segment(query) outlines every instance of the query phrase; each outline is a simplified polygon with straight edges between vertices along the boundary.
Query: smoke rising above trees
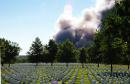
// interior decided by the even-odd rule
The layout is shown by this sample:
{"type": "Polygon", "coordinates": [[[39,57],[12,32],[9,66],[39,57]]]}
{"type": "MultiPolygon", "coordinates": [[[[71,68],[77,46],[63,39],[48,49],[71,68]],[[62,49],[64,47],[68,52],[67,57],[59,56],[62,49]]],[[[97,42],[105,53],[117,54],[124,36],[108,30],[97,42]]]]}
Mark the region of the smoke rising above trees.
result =
{"type": "Polygon", "coordinates": [[[84,9],[81,16],[79,17],[81,18],[77,18],[72,15],[72,9],[73,9],[71,4],[66,4],[64,8],[64,11],[58,19],[56,23],[57,30],[55,35],[54,37],[57,43],[60,43],[67,39],[73,42],[76,46],[77,47],[83,47],[89,45],[93,40],[94,35],[95,33],[99,28],[100,22],[102,18],[103,18],[107,11],[108,10],[110,10],[114,5],[115,0],[97,0],[96,5],[95,7],[92,7],[84,9]]]}

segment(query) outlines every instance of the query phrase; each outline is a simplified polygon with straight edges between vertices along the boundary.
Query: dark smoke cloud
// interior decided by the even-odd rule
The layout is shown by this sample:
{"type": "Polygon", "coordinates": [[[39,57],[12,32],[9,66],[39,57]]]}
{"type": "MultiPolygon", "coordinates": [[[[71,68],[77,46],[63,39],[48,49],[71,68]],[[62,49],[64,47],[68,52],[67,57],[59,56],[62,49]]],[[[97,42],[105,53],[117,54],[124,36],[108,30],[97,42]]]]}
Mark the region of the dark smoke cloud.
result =
{"type": "Polygon", "coordinates": [[[66,39],[71,40],[69,41],[75,42],[75,39],[74,30],[69,28],[70,27],[67,28],[63,30],[58,33],[55,39],[57,43],[60,43],[66,39]]]}
{"type": "Polygon", "coordinates": [[[115,0],[97,0],[96,5],[96,7],[87,8],[83,10],[83,13],[81,17],[80,18],[76,18],[72,16],[72,8],[71,4],[68,4],[65,6],[63,14],[59,17],[56,24],[58,25],[56,26],[58,29],[54,37],[54,38],[58,44],[59,43],[60,43],[67,39],[71,41],[78,47],[88,46],[91,42],[92,43],[95,32],[99,29],[98,27],[103,16],[104,11],[111,9],[114,5],[115,0]]]}

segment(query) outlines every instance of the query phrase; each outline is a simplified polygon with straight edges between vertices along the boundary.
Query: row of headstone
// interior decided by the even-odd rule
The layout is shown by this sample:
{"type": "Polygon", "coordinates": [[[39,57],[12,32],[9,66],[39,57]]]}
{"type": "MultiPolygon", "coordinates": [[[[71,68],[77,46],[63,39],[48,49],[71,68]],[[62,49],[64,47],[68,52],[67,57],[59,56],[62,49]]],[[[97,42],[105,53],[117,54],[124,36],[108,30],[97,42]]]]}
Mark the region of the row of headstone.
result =
{"type": "Polygon", "coordinates": [[[116,69],[112,71],[116,71],[117,72],[113,72],[111,75],[110,68],[106,68],[110,70],[106,70],[104,67],[103,69],[101,68],[102,69],[98,68],[98,70],[96,66],[91,66],[87,65],[87,67],[90,71],[89,72],[90,75],[87,77],[91,80],[94,78],[90,79],[92,77],[89,77],[93,75],[96,79],[97,81],[103,84],[108,84],[106,83],[110,84],[109,83],[121,84],[125,83],[123,84],[130,84],[129,80],[130,74],[129,76],[130,71],[127,70],[127,71],[125,71],[126,69],[125,68],[122,72],[121,70],[123,69],[116,69]]]}

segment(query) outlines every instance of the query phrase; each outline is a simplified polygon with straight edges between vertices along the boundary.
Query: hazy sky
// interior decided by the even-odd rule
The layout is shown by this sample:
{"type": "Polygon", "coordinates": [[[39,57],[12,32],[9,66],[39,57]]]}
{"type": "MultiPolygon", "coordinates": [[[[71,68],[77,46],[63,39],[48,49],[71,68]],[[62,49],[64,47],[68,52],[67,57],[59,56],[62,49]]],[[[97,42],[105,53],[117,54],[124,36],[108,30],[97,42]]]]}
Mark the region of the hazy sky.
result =
{"type": "Polygon", "coordinates": [[[35,37],[39,37],[43,43],[44,44],[46,44],[50,38],[52,38],[53,35],[51,35],[55,32],[55,28],[54,27],[58,18],[62,13],[64,9],[64,6],[69,2],[71,2],[73,9],[73,14],[75,17],[79,17],[81,14],[82,10],[88,7],[94,6],[96,2],[96,0],[0,0],[0,35],[1,39],[3,37],[7,39],[12,41],[17,42],[22,49],[20,53],[21,55],[26,53],[31,45],[35,38],[35,37]]]}

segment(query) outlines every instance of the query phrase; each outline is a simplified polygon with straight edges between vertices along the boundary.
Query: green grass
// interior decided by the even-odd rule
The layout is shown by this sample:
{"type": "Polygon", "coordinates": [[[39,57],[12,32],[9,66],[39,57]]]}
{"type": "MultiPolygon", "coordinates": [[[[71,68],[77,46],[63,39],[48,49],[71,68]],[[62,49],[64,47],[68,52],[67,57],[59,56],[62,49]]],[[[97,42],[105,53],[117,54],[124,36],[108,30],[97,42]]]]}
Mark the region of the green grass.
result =
{"type": "Polygon", "coordinates": [[[65,84],[68,84],[69,81],[72,80],[75,74],[77,69],[75,69],[72,73],[70,79],[66,81],[65,80],[65,84]]]}
{"type": "Polygon", "coordinates": [[[82,69],[81,67],[78,71],[78,74],[76,78],[75,84],[80,84],[81,82],[82,73],[82,69]]]}
{"type": "Polygon", "coordinates": [[[88,73],[86,67],[83,71],[84,75],[84,84],[90,84],[90,82],[88,78],[88,73]]]}
{"type": "MultiPolygon", "coordinates": [[[[83,68],[80,66],[75,65],[75,69],[74,67],[70,69],[66,75],[66,76],[72,72],[69,79],[65,81],[65,84],[68,84],[70,80],[71,81],[72,81],[75,75],[77,70],[78,70],[78,72],[75,82],[75,84],[80,84],[81,82],[82,76],[84,76],[84,84],[91,84],[91,82],[88,78],[88,73],[91,75],[92,79],[98,81],[96,82],[101,83],[101,80],[96,78],[96,73],[101,72],[108,72],[106,71],[110,72],[110,65],[100,64],[99,68],[98,66],[97,68],[97,64],[89,64],[89,66],[90,68],[85,67],[83,68]],[[103,71],[101,70],[106,68],[108,68],[108,70],[105,70],[103,71]],[[94,73],[92,72],[94,67],[95,67],[94,73]]],[[[36,84],[40,84],[40,81],[44,79],[46,79],[46,78],[48,75],[46,67],[37,66],[36,69],[36,73],[38,76],[38,80],[37,78],[36,84]]],[[[113,72],[122,72],[120,69],[121,68],[126,69],[125,72],[128,71],[127,66],[128,65],[114,65],[113,63],[113,68],[114,68],[118,70],[115,70],[113,69],[113,72]],[[119,71],[118,69],[119,68],[119,71]]],[[[15,74],[15,71],[11,69],[2,69],[1,72],[2,75],[15,74]]],[[[4,84],[9,84],[8,81],[2,78],[1,81],[2,79],[1,83],[4,84]]],[[[60,80],[59,79],[58,84],[62,84],[62,80],[60,80]]],[[[49,84],[52,82],[50,81],[49,81],[50,83],[49,84]]],[[[115,81],[114,82],[115,84],[115,81]]]]}

